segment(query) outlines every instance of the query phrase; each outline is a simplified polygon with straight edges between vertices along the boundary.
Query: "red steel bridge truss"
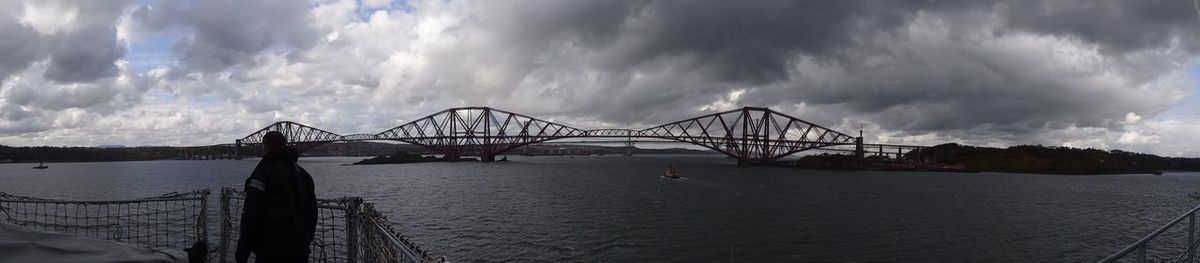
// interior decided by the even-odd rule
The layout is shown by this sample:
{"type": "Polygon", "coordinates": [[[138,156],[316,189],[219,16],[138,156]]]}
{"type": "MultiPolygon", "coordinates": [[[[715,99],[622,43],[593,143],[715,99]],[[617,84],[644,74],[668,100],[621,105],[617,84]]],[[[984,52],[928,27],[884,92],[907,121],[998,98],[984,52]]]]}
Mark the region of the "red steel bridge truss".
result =
{"type": "Polygon", "coordinates": [[[464,107],[443,110],[376,134],[341,135],[290,121],[276,122],[236,141],[235,148],[241,149],[243,145],[260,145],[264,134],[271,131],[279,131],[288,138],[288,142],[301,151],[323,144],[342,141],[391,140],[422,146],[450,157],[465,156],[479,156],[485,160],[494,160],[495,156],[522,146],[554,140],[574,138],[648,138],[696,144],[736,158],[741,162],[768,162],[802,151],[827,148],[837,150],[838,146],[854,147],[853,150],[841,148],[842,151],[853,151],[860,155],[876,148],[882,153],[885,146],[899,156],[906,147],[910,150],[920,148],[915,146],[872,144],[864,145],[861,138],[846,134],[766,108],[749,107],[706,115],[639,130],[629,129],[597,129],[585,130],[524,115],[487,107],[464,107]]]}

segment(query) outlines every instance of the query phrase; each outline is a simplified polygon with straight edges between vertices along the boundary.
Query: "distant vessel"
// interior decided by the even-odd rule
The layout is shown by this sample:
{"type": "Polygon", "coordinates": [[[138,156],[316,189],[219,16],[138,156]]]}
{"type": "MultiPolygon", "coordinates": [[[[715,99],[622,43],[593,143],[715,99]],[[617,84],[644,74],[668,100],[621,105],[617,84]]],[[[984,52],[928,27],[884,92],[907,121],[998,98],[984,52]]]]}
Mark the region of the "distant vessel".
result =
{"type": "Polygon", "coordinates": [[[664,176],[662,177],[675,179],[680,178],[676,173],[672,166],[669,163],[667,170],[664,171],[664,176]]]}
{"type": "Polygon", "coordinates": [[[46,169],[49,167],[43,164],[45,163],[43,162],[41,163],[37,166],[33,167],[33,169],[46,169]]]}

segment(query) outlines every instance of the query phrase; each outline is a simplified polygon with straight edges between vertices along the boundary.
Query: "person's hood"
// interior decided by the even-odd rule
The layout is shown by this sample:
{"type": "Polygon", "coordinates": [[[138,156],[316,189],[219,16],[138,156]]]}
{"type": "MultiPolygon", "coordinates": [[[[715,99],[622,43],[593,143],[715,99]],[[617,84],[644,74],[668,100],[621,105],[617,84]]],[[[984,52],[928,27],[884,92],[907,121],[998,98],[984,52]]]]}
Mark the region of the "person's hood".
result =
{"type": "Polygon", "coordinates": [[[267,155],[263,157],[263,161],[279,161],[296,162],[299,157],[299,152],[294,148],[290,146],[284,146],[284,147],[272,150],[267,155]]]}

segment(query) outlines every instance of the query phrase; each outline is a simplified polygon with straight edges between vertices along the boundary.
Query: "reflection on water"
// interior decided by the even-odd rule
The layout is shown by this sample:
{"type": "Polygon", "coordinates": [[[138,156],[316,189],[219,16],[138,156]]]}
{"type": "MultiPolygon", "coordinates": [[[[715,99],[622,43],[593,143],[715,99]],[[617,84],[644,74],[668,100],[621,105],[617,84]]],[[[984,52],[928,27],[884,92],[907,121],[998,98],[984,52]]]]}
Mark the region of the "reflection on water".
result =
{"type": "MultiPolygon", "coordinates": [[[[340,166],[359,158],[305,158],[301,163],[314,175],[320,197],[355,195],[376,203],[413,240],[456,262],[489,261],[735,261],[1094,261],[1124,246],[1195,205],[1185,194],[1200,189],[1200,174],[1069,176],[982,173],[972,174],[802,170],[767,167],[739,167],[723,157],[715,156],[676,156],[510,157],[510,163],[432,163],[365,166],[340,166]],[[660,177],[669,161],[684,179],[674,180],[660,177]]],[[[32,170],[33,164],[0,164],[0,192],[44,197],[102,199],[142,197],[170,192],[241,185],[256,160],[236,161],[167,161],[100,163],[52,163],[49,170],[32,170]]]]}

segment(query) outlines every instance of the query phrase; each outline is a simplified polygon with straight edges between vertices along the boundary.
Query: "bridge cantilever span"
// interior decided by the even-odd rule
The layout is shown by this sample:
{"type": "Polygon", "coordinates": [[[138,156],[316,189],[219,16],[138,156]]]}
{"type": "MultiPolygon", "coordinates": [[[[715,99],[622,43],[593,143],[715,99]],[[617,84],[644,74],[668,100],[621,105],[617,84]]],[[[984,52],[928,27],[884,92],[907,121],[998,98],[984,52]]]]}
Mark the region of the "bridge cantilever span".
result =
{"type": "Polygon", "coordinates": [[[641,132],[643,137],[649,137],[674,140],[699,145],[737,158],[741,161],[767,162],[772,161],[797,152],[830,146],[861,144],[861,140],[846,134],[765,108],[746,108],[711,114],[666,124],[646,129],[641,132]]]}
{"type": "Polygon", "coordinates": [[[484,107],[464,107],[447,109],[382,132],[375,136],[379,139],[400,141],[426,147],[450,157],[469,155],[479,156],[485,160],[493,160],[496,155],[527,144],[556,139],[576,137],[586,137],[587,131],[511,112],[484,107]]]}
{"type": "Polygon", "coordinates": [[[340,135],[294,122],[277,122],[236,141],[236,146],[260,144],[263,135],[270,131],[280,131],[301,151],[326,143],[339,141],[388,140],[404,142],[425,147],[449,157],[466,156],[479,156],[485,160],[494,160],[495,156],[525,145],[558,139],[596,137],[619,138],[652,138],[691,143],[738,158],[739,162],[769,162],[798,152],[834,146],[854,145],[856,153],[860,156],[864,153],[862,139],[766,108],[748,107],[705,115],[639,130],[631,129],[599,129],[585,130],[524,115],[487,107],[463,107],[446,109],[375,134],[340,135]]]}
{"type": "Polygon", "coordinates": [[[265,134],[271,131],[278,131],[284,134],[288,141],[292,145],[302,152],[322,144],[342,140],[342,136],[337,134],[290,121],[280,121],[267,126],[241,139],[235,141],[237,155],[241,157],[241,146],[245,144],[254,145],[260,145],[265,134]]]}
{"type": "Polygon", "coordinates": [[[346,141],[370,140],[374,140],[377,139],[376,135],[372,134],[351,134],[353,135],[348,135],[342,136],[341,140],[346,141]]]}
{"type": "Polygon", "coordinates": [[[634,137],[644,137],[641,130],[623,129],[594,129],[586,131],[588,137],[615,137],[619,138],[634,137]]]}

